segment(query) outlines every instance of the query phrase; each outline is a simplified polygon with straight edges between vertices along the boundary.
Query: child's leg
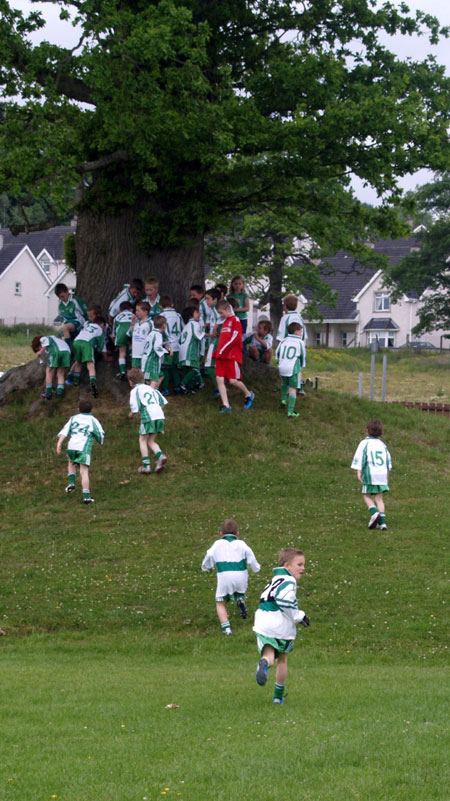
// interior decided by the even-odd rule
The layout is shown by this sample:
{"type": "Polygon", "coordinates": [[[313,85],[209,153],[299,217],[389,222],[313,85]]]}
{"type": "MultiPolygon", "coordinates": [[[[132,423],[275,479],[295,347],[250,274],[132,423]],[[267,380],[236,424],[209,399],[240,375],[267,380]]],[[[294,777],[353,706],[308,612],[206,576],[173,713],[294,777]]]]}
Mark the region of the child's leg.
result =
{"type": "Polygon", "coordinates": [[[377,525],[379,518],[379,511],[375,502],[369,494],[363,494],[363,498],[371,516],[369,522],[368,527],[373,529],[377,525]]]}
{"type": "Polygon", "coordinates": [[[66,487],[66,491],[67,493],[71,492],[75,489],[76,469],[74,464],[69,460],[68,463],[68,484],[66,487]]]}
{"type": "Polygon", "coordinates": [[[126,360],[127,346],[123,345],[119,347],[119,355],[118,359],[119,367],[119,372],[120,376],[126,375],[126,360]]]}
{"type": "Polygon", "coordinates": [[[90,498],[89,475],[89,469],[87,465],[81,464],[80,467],[80,474],[82,489],[83,500],[87,502],[90,498]]]}
{"type": "Polygon", "coordinates": [[[143,435],[139,435],[139,447],[142,459],[141,458],[142,464],[140,468],[139,467],[139,472],[148,473],[151,471],[149,453],[148,445],[149,443],[150,435],[145,434],[143,435]]]}
{"type": "Polygon", "coordinates": [[[288,392],[288,383],[282,376],[281,382],[281,386],[280,390],[281,394],[281,404],[282,406],[286,406],[287,402],[288,392]]]}
{"type": "Polygon", "coordinates": [[[63,335],[63,339],[67,341],[69,345],[70,343],[71,345],[71,336],[76,330],[74,324],[70,323],[64,323],[62,329],[63,335]]]}
{"type": "Polygon", "coordinates": [[[275,661],[275,650],[271,645],[265,644],[261,653],[261,657],[258,663],[256,674],[256,680],[259,685],[262,686],[267,682],[267,673],[269,668],[272,667],[275,661]]]}
{"type": "Polygon", "coordinates": [[[95,398],[98,397],[98,391],[96,379],[96,370],[94,361],[87,361],[86,366],[89,374],[90,388],[92,393],[95,398]]]}
{"type": "Polygon", "coordinates": [[[153,453],[154,453],[157,460],[155,471],[158,473],[162,472],[167,462],[167,458],[162,451],[160,447],[156,441],[156,434],[149,434],[148,437],[148,444],[153,453]]]}
{"type": "Polygon", "coordinates": [[[214,387],[214,392],[218,392],[218,386],[215,374],[215,369],[213,366],[209,366],[211,367],[206,368],[214,387]]]}
{"type": "Polygon", "coordinates": [[[53,380],[56,369],[48,366],[47,365],[45,373],[46,375],[45,381],[46,380],[45,392],[43,393],[43,397],[46,397],[48,399],[52,397],[53,387],[53,380]]]}
{"type": "Polygon", "coordinates": [[[288,394],[288,416],[293,417],[298,415],[295,411],[295,407],[297,394],[297,390],[293,387],[289,387],[288,394]]]}
{"type": "Polygon", "coordinates": [[[264,351],[262,355],[262,359],[261,359],[263,363],[270,364],[272,360],[273,356],[273,348],[269,348],[264,351]]]}
{"type": "Polygon", "coordinates": [[[246,398],[250,396],[252,392],[250,392],[242,381],[238,379],[232,379],[229,379],[231,384],[237,388],[244,394],[246,398]]]}
{"type": "Polygon", "coordinates": [[[288,655],[284,653],[279,655],[277,662],[274,695],[274,702],[278,702],[281,703],[283,698],[287,676],[287,659],[288,655]]]}
{"type": "Polygon", "coordinates": [[[259,351],[257,347],[253,345],[249,347],[249,349],[248,354],[250,358],[256,361],[259,361],[259,351]]]}
{"type": "Polygon", "coordinates": [[[222,632],[227,635],[232,633],[228,617],[226,601],[217,601],[216,604],[217,615],[221,626],[222,632]]]}
{"type": "Polygon", "coordinates": [[[383,493],[380,493],[374,496],[374,501],[376,505],[377,509],[379,513],[379,518],[378,522],[379,526],[385,528],[386,526],[385,504],[384,503],[383,493]]]}
{"type": "Polygon", "coordinates": [[[57,388],[56,392],[57,396],[62,396],[64,393],[65,371],[65,367],[58,367],[57,370],[57,388]]]}
{"type": "Polygon", "coordinates": [[[227,392],[225,382],[225,378],[221,376],[216,376],[217,385],[223,407],[229,408],[229,404],[227,392]]]}
{"type": "Polygon", "coordinates": [[[79,384],[82,367],[81,363],[77,361],[75,361],[72,366],[71,370],[73,382],[75,385],[79,384]]]}

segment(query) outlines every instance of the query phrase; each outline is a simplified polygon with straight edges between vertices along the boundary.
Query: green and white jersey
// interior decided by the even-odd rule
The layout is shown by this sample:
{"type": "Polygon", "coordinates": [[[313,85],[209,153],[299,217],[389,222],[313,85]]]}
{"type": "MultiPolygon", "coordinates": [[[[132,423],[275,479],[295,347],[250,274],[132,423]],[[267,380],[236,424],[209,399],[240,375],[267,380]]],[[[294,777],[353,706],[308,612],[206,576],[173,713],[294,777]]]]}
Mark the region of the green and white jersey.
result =
{"type": "Polygon", "coordinates": [[[381,439],[373,437],[367,437],[358,444],[358,446],[352,461],[351,468],[357,470],[361,470],[362,484],[383,485],[388,485],[389,472],[392,468],[391,456],[385,444],[381,439]]]}
{"type": "Polygon", "coordinates": [[[91,414],[80,413],[71,417],[59,433],[58,438],[62,436],[66,438],[68,435],[70,438],[68,442],[67,449],[81,452],[86,455],[90,455],[94,438],[102,446],[104,439],[104,431],[98,419],[91,414]]]}
{"type": "Polygon", "coordinates": [[[133,313],[131,310],[125,310],[120,312],[115,316],[113,326],[113,335],[114,341],[118,340],[122,340],[127,333],[131,325],[133,313]]]}
{"type": "Polygon", "coordinates": [[[245,594],[248,583],[248,566],[256,573],[260,570],[260,566],[252,550],[243,540],[239,539],[233,534],[226,534],[214,542],[207,552],[202,563],[202,570],[206,571],[216,567],[217,573],[217,585],[216,596],[230,595],[236,592],[245,594]]]}
{"type": "Polygon", "coordinates": [[[289,325],[294,322],[299,323],[302,327],[302,340],[305,342],[307,339],[307,334],[305,325],[302,316],[296,311],[291,311],[284,314],[281,319],[276,338],[278,341],[282,341],[284,339],[289,335],[288,328],[289,325]]]}
{"type": "Polygon", "coordinates": [[[274,571],[274,577],[265,587],[261,596],[259,606],[255,614],[253,631],[262,636],[280,639],[296,639],[296,624],[302,621],[305,616],[304,612],[298,609],[296,594],[297,590],[297,581],[285,567],[276,567],[274,571]]]}
{"type": "Polygon", "coordinates": [[[165,397],[156,389],[144,384],[138,384],[130,391],[130,408],[133,413],[140,413],[141,419],[141,423],[148,423],[155,420],[165,419],[165,415],[162,407],[168,403],[165,397]]]}
{"type": "Polygon", "coordinates": [[[183,328],[183,321],[181,315],[172,308],[162,310],[161,315],[167,320],[166,334],[168,343],[173,352],[178,352],[179,348],[179,337],[183,328]]]}
{"type": "Polygon", "coordinates": [[[207,304],[205,298],[201,299],[199,307],[200,315],[200,321],[203,327],[210,324],[210,313],[211,309],[207,304]]]}
{"type": "Polygon", "coordinates": [[[83,326],[73,341],[85,341],[90,343],[96,352],[102,352],[104,345],[104,332],[100,325],[94,323],[87,322],[83,326]]]}
{"type": "Polygon", "coordinates": [[[83,325],[87,318],[87,306],[81,299],[71,292],[70,291],[67,303],[65,303],[61,300],[59,300],[58,307],[58,311],[63,319],[64,323],[71,323],[77,326],[83,325]]]}
{"type": "Polygon", "coordinates": [[[72,353],[69,345],[64,339],[51,335],[49,336],[45,336],[40,338],[40,343],[42,347],[46,348],[48,353],[51,358],[56,358],[60,352],[67,352],[72,353]]]}
{"type": "Polygon", "coordinates": [[[296,335],[289,335],[281,341],[276,350],[276,358],[278,361],[279,374],[283,377],[297,376],[306,363],[306,351],[304,343],[300,337],[296,335]]]}
{"type": "Polygon", "coordinates": [[[185,325],[179,339],[179,362],[188,366],[192,364],[195,366],[199,362],[201,349],[201,343],[204,337],[204,332],[200,323],[192,319],[185,325]]]}
{"type": "Polygon", "coordinates": [[[148,317],[146,320],[140,321],[136,319],[133,329],[129,333],[132,339],[132,359],[138,359],[142,358],[144,343],[146,339],[153,330],[153,325],[150,319],[148,317]]]}
{"type": "Polygon", "coordinates": [[[264,342],[264,346],[255,338],[256,332],[247,332],[243,337],[243,341],[247,342],[250,347],[255,347],[262,353],[263,353],[273,347],[273,336],[269,333],[260,338],[264,342]]]}
{"type": "Polygon", "coordinates": [[[148,296],[143,297],[143,301],[147,302],[150,306],[149,316],[151,320],[157,315],[161,314],[162,308],[160,304],[160,296],[159,293],[153,303],[148,296]]]}
{"type": "Polygon", "coordinates": [[[159,368],[160,370],[163,357],[167,354],[167,350],[163,345],[163,338],[162,333],[155,328],[144,341],[141,362],[141,368],[144,373],[147,360],[149,358],[153,355],[159,360],[159,368]]]}
{"type": "Polygon", "coordinates": [[[120,306],[122,302],[127,301],[134,305],[136,301],[129,292],[129,288],[130,284],[126,282],[118,294],[111,302],[108,311],[108,315],[113,318],[118,314],[120,310],[120,306]]]}

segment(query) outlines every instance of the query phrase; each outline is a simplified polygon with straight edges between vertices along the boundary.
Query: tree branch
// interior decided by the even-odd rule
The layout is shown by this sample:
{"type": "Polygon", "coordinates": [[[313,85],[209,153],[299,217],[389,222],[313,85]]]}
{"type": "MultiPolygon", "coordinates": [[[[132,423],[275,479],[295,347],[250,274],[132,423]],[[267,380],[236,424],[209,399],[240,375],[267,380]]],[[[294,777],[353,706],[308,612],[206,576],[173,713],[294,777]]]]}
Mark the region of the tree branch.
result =
{"type": "Polygon", "coordinates": [[[111,164],[129,160],[129,154],[124,150],[119,150],[93,161],[81,162],[74,166],[75,171],[82,174],[98,170],[108,166],[111,164]]]}

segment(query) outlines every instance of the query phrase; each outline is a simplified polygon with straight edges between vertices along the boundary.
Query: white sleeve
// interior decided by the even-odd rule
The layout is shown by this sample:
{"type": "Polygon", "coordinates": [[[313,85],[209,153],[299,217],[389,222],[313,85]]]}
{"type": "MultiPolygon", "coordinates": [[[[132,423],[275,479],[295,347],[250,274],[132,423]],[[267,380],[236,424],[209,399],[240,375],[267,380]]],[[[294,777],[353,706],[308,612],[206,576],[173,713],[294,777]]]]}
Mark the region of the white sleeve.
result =
{"type": "Polygon", "coordinates": [[[64,437],[64,438],[68,436],[70,427],[70,425],[72,418],[70,418],[65,425],[58,434],[58,438],[62,436],[64,437]]]}
{"type": "Polygon", "coordinates": [[[212,551],[212,549],[209,549],[206,554],[203,560],[202,565],[201,567],[202,571],[207,571],[211,569],[215,566],[215,560],[212,551]]]}
{"type": "Polygon", "coordinates": [[[130,406],[131,412],[136,413],[138,412],[137,395],[137,388],[135,387],[134,386],[130,393],[130,406]]]}
{"type": "Polygon", "coordinates": [[[246,544],[246,558],[247,564],[252,570],[252,571],[256,573],[260,571],[261,567],[256,558],[251,548],[246,544]]]}
{"type": "Polygon", "coordinates": [[[351,468],[357,470],[362,470],[362,456],[365,444],[365,439],[359,443],[359,444],[357,449],[355,453],[351,464],[351,468]]]}

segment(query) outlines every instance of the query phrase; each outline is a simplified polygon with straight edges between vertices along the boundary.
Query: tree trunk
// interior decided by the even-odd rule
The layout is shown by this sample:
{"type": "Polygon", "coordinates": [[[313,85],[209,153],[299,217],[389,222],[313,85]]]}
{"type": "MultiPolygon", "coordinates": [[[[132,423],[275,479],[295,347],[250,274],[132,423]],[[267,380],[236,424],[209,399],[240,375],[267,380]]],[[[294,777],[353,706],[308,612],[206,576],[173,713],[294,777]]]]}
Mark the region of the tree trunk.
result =
{"type": "Polygon", "coordinates": [[[134,278],[144,279],[148,276],[156,276],[160,282],[160,291],[170,295],[176,308],[183,309],[191,284],[204,282],[204,250],[202,234],[186,236],[186,242],[178,248],[164,250],[156,249],[148,256],[139,246],[140,233],[139,207],[130,207],[116,216],[97,215],[88,210],[81,211],[78,219],[76,238],[77,280],[77,294],[87,303],[99,303],[105,313],[110,302],[117,294],[123,285],[134,278]]]}
{"type": "Polygon", "coordinates": [[[270,306],[270,313],[273,329],[274,339],[275,339],[283,312],[282,295],[282,288],[284,261],[280,259],[274,259],[270,265],[269,276],[269,292],[268,294],[270,306]]]}

